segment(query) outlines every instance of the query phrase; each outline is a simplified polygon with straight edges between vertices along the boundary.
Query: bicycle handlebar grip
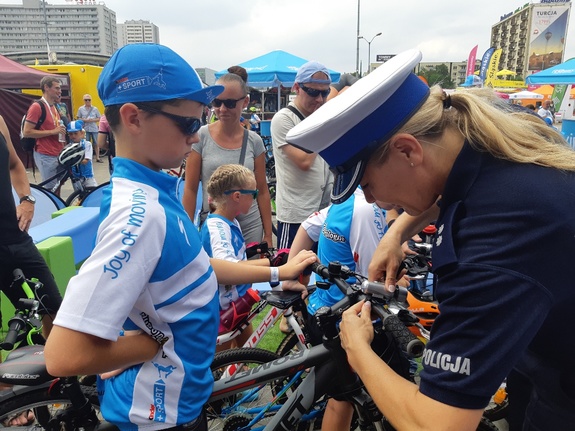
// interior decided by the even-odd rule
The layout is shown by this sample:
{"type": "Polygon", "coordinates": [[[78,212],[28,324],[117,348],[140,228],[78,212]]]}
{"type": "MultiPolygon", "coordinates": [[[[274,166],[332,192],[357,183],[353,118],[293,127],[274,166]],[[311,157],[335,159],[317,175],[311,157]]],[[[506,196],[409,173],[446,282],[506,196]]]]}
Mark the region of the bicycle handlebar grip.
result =
{"type": "Polygon", "coordinates": [[[384,319],[383,324],[385,329],[391,333],[399,344],[400,348],[408,355],[413,358],[422,356],[424,348],[423,342],[416,337],[405,325],[398,317],[397,315],[390,315],[384,319]]]}
{"type": "Polygon", "coordinates": [[[329,272],[328,267],[318,262],[314,262],[311,266],[312,271],[321,277],[325,279],[329,279],[329,272]]]}
{"type": "Polygon", "coordinates": [[[25,326],[25,322],[20,316],[16,316],[9,320],[9,329],[8,333],[6,337],[2,343],[0,343],[0,349],[5,350],[12,350],[17,340],[18,335],[25,326]]]}
{"type": "Polygon", "coordinates": [[[15,281],[22,279],[24,279],[24,275],[21,269],[17,268],[13,270],[13,276],[15,281]]]}

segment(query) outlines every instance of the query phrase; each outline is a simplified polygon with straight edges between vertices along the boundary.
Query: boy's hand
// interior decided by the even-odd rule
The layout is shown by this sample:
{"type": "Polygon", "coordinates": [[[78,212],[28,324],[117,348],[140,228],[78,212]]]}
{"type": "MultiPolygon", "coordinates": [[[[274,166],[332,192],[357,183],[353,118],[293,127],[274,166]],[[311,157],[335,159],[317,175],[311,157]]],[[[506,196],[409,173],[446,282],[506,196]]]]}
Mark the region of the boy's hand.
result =
{"type": "Polygon", "coordinates": [[[309,266],[318,260],[318,259],[314,252],[306,250],[302,250],[285,264],[279,267],[281,280],[292,280],[297,279],[302,272],[309,266]]]}

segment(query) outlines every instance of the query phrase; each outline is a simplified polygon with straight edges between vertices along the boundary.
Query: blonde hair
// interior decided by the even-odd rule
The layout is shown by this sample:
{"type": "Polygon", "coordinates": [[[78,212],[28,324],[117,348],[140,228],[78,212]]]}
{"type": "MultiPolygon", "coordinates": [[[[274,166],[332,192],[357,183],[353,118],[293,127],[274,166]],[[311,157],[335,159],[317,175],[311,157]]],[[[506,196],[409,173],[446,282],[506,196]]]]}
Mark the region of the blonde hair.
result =
{"type": "MultiPolygon", "coordinates": [[[[396,132],[410,134],[419,139],[424,138],[440,143],[443,132],[448,129],[457,130],[475,150],[489,153],[495,157],[519,163],[529,163],[569,171],[575,171],[575,152],[570,148],[561,134],[549,126],[536,115],[525,110],[516,109],[500,98],[490,89],[479,89],[457,90],[448,97],[439,86],[433,86],[428,98],[417,112],[396,132]]],[[[371,160],[376,163],[383,163],[387,157],[388,147],[386,140],[374,154],[371,160]]]]}
{"type": "Polygon", "coordinates": [[[244,166],[237,164],[227,164],[218,167],[211,176],[207,184],[207,191],[213,203],[216,207],[221,205],[226,202],[227,197],[224,193],[229,190],[245,188],[247,182],[251,179],[255,180],[255,176],[254,173],[244,166]]]}

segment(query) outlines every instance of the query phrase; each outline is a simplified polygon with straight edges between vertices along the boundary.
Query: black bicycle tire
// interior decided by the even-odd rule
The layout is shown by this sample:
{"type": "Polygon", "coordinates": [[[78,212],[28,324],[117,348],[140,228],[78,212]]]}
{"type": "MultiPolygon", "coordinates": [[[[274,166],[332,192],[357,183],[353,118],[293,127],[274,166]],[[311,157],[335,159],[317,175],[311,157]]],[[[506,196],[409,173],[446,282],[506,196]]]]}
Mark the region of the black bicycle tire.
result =
{"type": "Polygon", "coordinates": [[[84,190],[74,190],[68,197],[65,202],[67,207],[68,206],[80,206],[82,202],[91,192],[97,188],[98,187],[85,187],[84,190]],[[76,202],[76,201],[79,196],[78,202],[76,202]]]}
{"type": "MultiPolygon", "coordinates": [[[[272,352],[256,348],[242,348],[238,349],[231,349],[216,353],[210,367],[214,376],[214,380],[218,380],[221,375],[218,369],[234,364],[251,364],[249,363],[260,364],[269,362],[278,358],[278,356],[272,352]]],[[[237,416],[236,411],[228,416],[222,416],[221,412],[223,407],[234,403],[237,399],[235,395],[206,404],[205,408],[207,416],[207,431],[224,429],[224,425],[228,424],[227,428],[234,427],[229,421],[231,415],[232,421],[235,414],[238,418],[237,420],[241,421],[241,416],[237,416]]],[[[238,427],[243,424],[239,422],[238,427]]]]}
{"type": "MultiPolygon", "coordinates": [[[[54,393],[50,392],[50,388],[44,387],[28,392],[26,392],[5,400],[0,405],[0,423],[14,416],[25,412],[54,404],[69,404],[70,400],[60,393],[54,393]]],[[[89,386],[81,386],[83,392],[94,407],[98,410],[100,406],[96,388],[89,386]]],[[[43,429],[38,424],[39,430],[43,429]]],[[[26,427],[32,427],[30,425],[26,427]]]]}
{"type": "Polygon", "coordinates": [[[295,332],[291,332],[284,337],[276,350],[276,354],[280,356],[280,357],[285,356],[291,353],[293,349],[298,343],[298,338],[295,332]]]}
{"type": "MultiPolygon", "coordinates": [[[[252,364],[257,365],[267,363],[279,358],[279,356],[273,352],[257,348],[241,348],[237,349],[230,349],[216,354],[212,363],[211,368],[214,373],[220,368],[239,363],[244,364],[252,364]]],[[[226,399],[206,404],[208,419],[208,431],[210,431],[219,425],[224,425],[225,420],[230,420],[238,421],[238,428],[243,424],[242,421],[241,413],[234,412],[225,418],[220,420],[217,425],[211,422],[215,420],[215,413],[221,406],[221,402],[230,402],[226,399]]],[[[272,385],[269,389],[274,397],[277,392],[277,388],[273,386],[275,382],[269,382],[268,385],[272,385]]],[[[314,428],[321,426],[321,415],[314,422],[314,428]]],[[[234,431],[228,422],[227,430],[234,431]]],[[[216,374],[215,378],[219,377],[216,374]]]]}

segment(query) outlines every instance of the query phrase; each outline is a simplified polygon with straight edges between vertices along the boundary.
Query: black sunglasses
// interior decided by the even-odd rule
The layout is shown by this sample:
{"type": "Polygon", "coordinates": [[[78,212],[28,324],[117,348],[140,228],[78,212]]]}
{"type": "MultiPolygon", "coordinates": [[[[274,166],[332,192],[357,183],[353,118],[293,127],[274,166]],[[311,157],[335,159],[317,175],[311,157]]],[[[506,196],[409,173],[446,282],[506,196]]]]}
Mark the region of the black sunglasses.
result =
{"type": "Polygon", "coordinates": [[[186,117],[173,114],[165,112],[147,105],[139,104],[141,105],[136,105],[140,109],[145,111],[162,115],[174,121],[184,135],[190,136],[198,132],[202,125],[201,119],[194,117],[186,117]]]}
{"type": "Polygon", "coordinates": [[[299,82],[299,87],[307,94],[311,97],[314,98],[318,97],[320,94],[325,100],[330,93],[330,89],[322,90],[315,89],[307,87],[299,82]]]}
{"type": "Polygon", "coordinates": [[[253,199],[256,199],[259,193],[259,190],[257,189],[231,189],[233,190],[228,190],[224,192],[224,195],[228,195],[234,193],[234,192],[238,192],[241,194],[251,194],[253,197],[253,199]]]}
{"type": "Polygon", "coordinates": [[[91,99],[84,99],[84,101],[91,101],[91,99]]]}
{"type": "Polygon", "coordinates": [[[236,106],[237,102],[244,100],[247,96],[244,96],[238,99],[227,99],[223,100],[217,98],[213,99],[212,103],[214,107],[218,108],[222,106],[222,104],[228,109],[234,109],[236,106]]]}

